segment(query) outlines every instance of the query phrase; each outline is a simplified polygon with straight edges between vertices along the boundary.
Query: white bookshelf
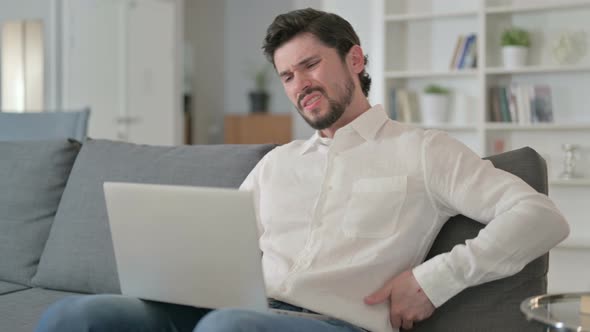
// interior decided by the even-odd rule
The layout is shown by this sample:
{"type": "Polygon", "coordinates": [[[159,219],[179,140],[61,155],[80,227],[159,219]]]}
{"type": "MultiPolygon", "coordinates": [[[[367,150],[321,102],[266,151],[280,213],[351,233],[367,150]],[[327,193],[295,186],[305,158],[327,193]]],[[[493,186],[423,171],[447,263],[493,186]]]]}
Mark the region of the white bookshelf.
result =
{"type": "Polygon", "coordinates": [[[513,69],[508,69],[501,67],[492,67],[486,68],[486,74],[493,75],[499,75],[522,74],[544,74],[557,73],[580,72],[590,72],[590,65],[545,65],[541,66],[537,65],[538,66],[529,66],[521,68],[513,69]]]}
{"type": "MultiPolygon", "coordinates": [[[[438,84],[450,89],[454,96],[451,108],[455,115],[462,114],[463,119],[457,122],[457,116],[452,116],[448,123],[432,126],[414,125],[447,131],[482,156],[498,153],[498,146],[507,151],[526,146],[534,148],[547,161],[551,196],[571,224],[572,235],[565,243],[584,243],[590,260],[590,204],[590,101],[590,0],[380,0],[383,15],[379,17],[382,29],[375,35],[380,36],[384,53],[376,58],[383,59],[378,73],[374,77],[381,81],[374,86],[383,90],[383,103],[388,110],[389,94],[392,89],[404,89],[418,93],[428,84],[438,84]],[[525,124],[498,122],[489,122],[489,88],[497,86],[507,86],[513,84],[550,85],[554,122],[525,124]],[[500,39],[501,34],[507,26],[517,26],[528,30],[532,36],[527,66],[508,70],[502,66],[500,39]],[[554,58],[551,51],[553,43],[561,33],[584,30],[587,36],[588,53],[574,64],[559,64],[554,58]],[[449,66],[458,36],[475,33],[477,37],[477,69],[450,70],[449,66]],[[576,158],[577,170],[584,178],[563,181],[559,177],[563,167],[562,143],[572,143],[581,146],[576,158]],[[466,105],[457,101],[465,98],[471,101],[466,105]],[[469,113],[467,121],[464,116],[466,108],[469,113]]],[[[549,281],[555,285],[559,280],[549,281]]]]}
{"type": "MultiPolygon", "coordinates": [[[[389,92],[394,88],[402,88],[419,93],[428,84],[440,84],[454,91],[455,103],[451,105],[452,111],[457,112],[457,96],[469,98],[469,119],[458,124],[451,122],[433,127],[456,132],[470,132],[472,135],[463,135],[462,139],[482,156],[496,152],[490,147],[500,138],[508,139],[507,149],[527,145],[536,145],[526,134],[542,132],[551,136],[552,140],[564,138],[563,133],[573,131],[578,135],[565,143],[582,143],[590,140],[590,100],[590,54],[574,64],[561,65],[552,59],[550,42],[561,32],[585,29],[590,37],[590,28],[586,28],[590,15],[590,0],[457,0],[453,1],[437,0],[382,0],[383,14],[382,18],[384,55],[382,76],[383,102],[388,109],[389,92]],[[491,86],[522,84],[548,84],[551,88],[555,123],[522,124],[489,122],[488,90],[491,86]],[[501,64],[500,34],[509,25],[521,26],[531,32],[531,56],[526,67],[506,70],[501,64]],[[451,70],[449,66],[458,36],[475,32],[478,42],[478,68],[451,70]],[[517,131],[521,135],[512,135],[517,131]]],[[[561,151],[544,151],[541,146],[542,153],[559,154],[561,151]]]]}
{"type": "Polygon", "coordinates": [[[415,126],[420,127],[426,129],[434,129],[447,131],[468,132],[473,132],[477,131],[477,127],[472,125],[449,124],[431,125],[426,125],[419,123],[411,123],[415,126]]]}
{"type": "Polygon", "coordinates": [[[561,179],[552,179],[548,182],[550,186],[556,186],[569,187],[567,186],[576,187],[590,187],[590,179],[571,179],[567,180],[561,179]]]}
{"type": "Polygon", "coordinates": [[[492,5],[485,8],[485,13],[489,15],[497,14],[516,13],[524,13],[544,11],[567,10],[586,7],[590,6],[590,2],[586,0],[578,1],[570,1],[566,0],[564,1],[554,1],[556,2],[549,1],[523,2],[523,4],[518,4],[500,5],[492,5]]]}
{"type": "Polygon", "coordinates": [[[385,77],[393,79],[414,78],[434,78],[457,77],[474,77],[477,75],[477,71],[472,69],[466,69],[462,70],[458,70],[436,71],[391,71],[385,72],[385,77]]]}
{"type": "Polygon", "coordinates": [[[393,14],[385,16],[385,21],[390,22],[399,22],[417,20],[428,20],[444,18],[453,18],[464,17],[475,16],[479,13],[474,10],[462,10],[464,11],[442,12],[438,13],[434,12],[413,13],[407,14],[393,14]]]}
{"type": "Polygon", "coordinates": [[[569,131],[590,131],[590,123],[584,124],[568,124],[550,123],[528,124],[497,123],[493,122],[487,122],[484,128],[488,131],[546,131],[550,132],[569,131]]]}

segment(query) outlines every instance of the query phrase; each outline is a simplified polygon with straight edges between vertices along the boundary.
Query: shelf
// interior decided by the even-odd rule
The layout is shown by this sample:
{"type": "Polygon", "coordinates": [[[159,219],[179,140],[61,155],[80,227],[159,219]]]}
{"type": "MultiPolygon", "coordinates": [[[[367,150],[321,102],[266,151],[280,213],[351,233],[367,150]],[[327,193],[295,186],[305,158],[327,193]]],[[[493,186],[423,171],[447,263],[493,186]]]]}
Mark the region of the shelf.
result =
{"type": "Polygon", "coordinates": [[[551,179],[549,182],[550,185],[555,186],[569,186],[582,187],[589,186],[590,188],[590,179],[588,178],[580,178],[578,179],[565,180],[561,179],[551,179]]]}
{"type": "Polygon", "coordinates": [[[446,131],[476,131],[477,127],[474,125],[461,125],[449,123],[448,124],[430,125],[426,125],[419,123],[411,123],[411,125],[425,129],[436,129],[446,131]]]}
{"type": "Polygon", "coordinates": [[[570,236],[567,238],[562,242],[557,245],[556,248],[584,250],[586,250],[590,248],[590,241],[584,238],[579,236],[575,237],[570,236]]]}
{"type": "Polygon", "coordinates": [[[581,130],[590,130],[590,123],[586,124],[570,124],[548,123],[525,124],[509,123],[493,123],[487,122],[484,128],[489,131],[553,131],[581,130]]]}
{"type": "Polygon", "coordinates": [[[391,71],[385,72],[385,77],[388,78],[425,78],[450,77],[474,77],[478,74],[476,69],[462,69],[464,70],[436,71],[391,71]]]}
{"type": "Polygon", "coordinates": [[[533,74],[556,73],[562,73],[573,72],[577,73],[581,72],[590,71],[590,65],[553,65],[549,66],[530,66],[512,69],[502,68],[504,67],[492,67],[486,68],[486,74],[495,74],[499,75],[508,74],[533,74]]]}
{"type": "Polygon", "coordinates": [[[581,7],[590,7],[590,1],[567,1],[567,2],[548,4],[523,5],[511,6],[498,6],[490,7],[486,8],[485,13],[488,14],[521,13],[527,12],[542,11],[546,11],[562,9],[571,9],[581,7]]]}
{"type": "Polygon", "coordinates": [[[427,12],[421,13],[401,14],[397,14],[387,15],[384,18],[386,22],[403,22],[410,21],[427,20],[447,18],[467,17],[471,16],[476,17],[478,13],[476,10],[467,10],[463,11],[457,11],[438,13],[431,13],[427,12]]]}

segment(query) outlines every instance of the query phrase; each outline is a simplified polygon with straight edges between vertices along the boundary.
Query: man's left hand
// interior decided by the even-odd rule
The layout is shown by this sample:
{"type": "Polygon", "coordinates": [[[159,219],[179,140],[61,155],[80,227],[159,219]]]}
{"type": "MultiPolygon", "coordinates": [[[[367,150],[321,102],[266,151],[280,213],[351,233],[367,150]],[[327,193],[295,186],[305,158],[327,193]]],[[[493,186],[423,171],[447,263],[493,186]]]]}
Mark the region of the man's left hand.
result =
{"type": "Polygon", "coordinates": [[[390,320],[393,327],[398,328],[411,329],[414,323],[425,319],[431,316],[435,309],[435,307],[423,291],[410,270],[400,274],[389,281],[380,289],[365,298],[364,302],[369,305],[379,304],[389,299],[390,303],[390,320]]]}

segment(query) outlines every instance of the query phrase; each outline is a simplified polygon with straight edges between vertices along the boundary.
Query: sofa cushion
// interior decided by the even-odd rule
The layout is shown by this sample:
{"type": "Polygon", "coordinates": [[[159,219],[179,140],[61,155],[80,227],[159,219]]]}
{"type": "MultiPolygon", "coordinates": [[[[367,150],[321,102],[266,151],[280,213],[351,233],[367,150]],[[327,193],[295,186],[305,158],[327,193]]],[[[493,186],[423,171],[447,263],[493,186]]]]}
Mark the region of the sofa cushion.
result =
{"type": "Polygon", "coordinates": [[[33,288],[25,290],[16,292],[0,296],[0,331],[21,332],[29,332],[34,331],[43,312],[53,303],[65,297],[76,294],[33,288]]]}
{"type": "Polygon", "coordinates": [[[243,146],[221,145],[166,147],[158,147],[100,140],[90,140],[84,144],[74,166],[69,180],[36,275],[33,281],[35,285],[53,289],[92,293],[116,293],[120,292],[103,191],[103,182],[108,181],[181,185],[228,187],[237,188],[262,156],[275,146],[269,145],[243,146]]]}
{"type": "Polygon", "coordinates": [[[47,141],[0,141],[0,280],[22,284],[29,285],[35,272],[70,172],[80,146],[77,142],[64,139],[47,141]]]}
{"type": "Polygon", "coordinates": [[[29,288],[29,287],[22,285],[10,283],[8,282],[0,281],[0,295],[22,290],[29,288]]]}

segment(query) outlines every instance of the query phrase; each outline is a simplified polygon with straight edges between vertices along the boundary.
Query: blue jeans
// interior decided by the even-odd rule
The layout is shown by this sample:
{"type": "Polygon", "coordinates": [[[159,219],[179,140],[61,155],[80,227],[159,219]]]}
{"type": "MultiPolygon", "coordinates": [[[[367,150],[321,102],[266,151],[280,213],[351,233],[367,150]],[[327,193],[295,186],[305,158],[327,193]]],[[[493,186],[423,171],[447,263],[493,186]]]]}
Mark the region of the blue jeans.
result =
{"type": "MultiPolygon", "coordinates": [[[[313,332],[359,332],[363,330],[343,321],[334,319],[322,320],[281,315],[270,312],[264,313],[239,309],[226,309],[212,310],[144,300],[116,295],[84,295],[67,297],[51,305],[42,316],[36,331],[41,332],[55,331],[64,332],[103,331],[107,332],[128,331],[153,331],[161,332],[165,331],[176,332],[186,331],[201,332],[273,332],[277,331],[294,332],[308,331],[313,332]]],[[[302,311],[306,310],[277,301],[270,300],[269,305],[274,308],[288,310],[302,311]]]]}

